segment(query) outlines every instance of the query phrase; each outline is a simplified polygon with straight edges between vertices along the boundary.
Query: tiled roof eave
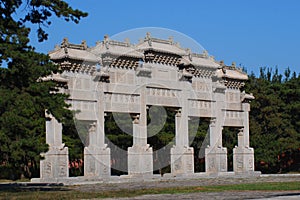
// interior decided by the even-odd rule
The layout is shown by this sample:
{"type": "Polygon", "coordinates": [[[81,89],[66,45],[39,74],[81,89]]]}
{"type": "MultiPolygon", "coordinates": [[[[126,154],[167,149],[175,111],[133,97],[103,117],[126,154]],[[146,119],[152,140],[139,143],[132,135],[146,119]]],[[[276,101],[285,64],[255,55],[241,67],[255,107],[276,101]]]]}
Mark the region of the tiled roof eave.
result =
{"type": "Polygon", "coordinates": [[[65,54],[67,55],[56,57],[54,57],[54,58],[50,56],[50,59],[54,61],[57,60],[71,59],[74,60],[86,62],[96,63],[100,61],[99,60],[87,59],[89,58],[85,59],[87,58],[82,58],[74,56],[72,56],[65,54]]]}
{"type": "Polygon", "coordinates": [[[225,74],[224,76],[223,74],[223,78],[229,79],[233,80],[244,81],[248,80],[248,76],[247,78],[245,77],[246,78],[240,77],[233,76],[235,77],[231,76],[229,76],[225,74]]]}
{"type": "Polygon", "coordinates": [[[150,51],[148,50],[160,53],[165,53],[179,56],[183,56],[186,54],[184,53],[183,53],[172,51],[160,49],[155,48],[151,47],[148,47],[144,48],[138,50],[145,51],[150,51]]]}
{"type": "Polygon", "coordinates": [[[204,68],[213,69],[214,70],[219,68],[219,66],[214,66],[210,65],[198,64],[192,63],[190,64],[196,68],[204,68]]]}

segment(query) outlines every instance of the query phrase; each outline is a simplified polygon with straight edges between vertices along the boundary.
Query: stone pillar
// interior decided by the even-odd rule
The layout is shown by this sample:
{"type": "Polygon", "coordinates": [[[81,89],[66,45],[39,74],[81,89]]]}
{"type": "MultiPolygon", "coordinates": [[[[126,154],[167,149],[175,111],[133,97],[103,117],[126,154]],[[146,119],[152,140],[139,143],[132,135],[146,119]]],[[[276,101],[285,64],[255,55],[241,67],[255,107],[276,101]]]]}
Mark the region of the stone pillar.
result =
{"type": "Polygon", "coordinates": [[[110,159],[110,150],[107,146],[107,144],[104,144],[104,115],[103,117],[102,126],[99,125],[99,121],[94,123],[90,125],[89,134],[89,144],[88,146],[84,148],[84,176],[88,178],[109,178],[111,174],[110,159]]]}
{"type": "Polygon", "coordinates": [[[209,127],[209,144],[205,150],[205,159],[206,173],[211,174],[217,174],[221,172],[227,172],[227,148],[222,147],[222,133],[225,117],[223,109],[225,108],[225,93],[226,87],[222,84],[220,82],[216,82],[214,86],[214,90],[213,95],[215,101],[215,105],[213,106],[212,111],[215,117],[211,119],[209,127]]]}
{"type": "Polygon", "coordinates": [[[104,96],[104,83],[100,82],[97,86],[97,90],[95,91],[97,102],[96,111],[95,109],[96,117],[95,122],[90,125],[89,134],[89,145],[84,148],[84,176],[88,178],[109,178],[111,174],[111,161],[110,150],[105,143],[105,122],[104,101],[105,103],[104,96]]]}
{"type": "Polygon", "coordinates": [[[175,116],[175,133],[176,141],[175,146],[171,148],[171,171],[172,175],[181,175],[190,174],[194,173],[194,152],[192,147],[189,147],[188,123],[188,117],[187,113],[186,108],[183,108],[178,110],[175,116]]]}
{"type": "Polygon", "coordinates": [[[44,156],[44,159],[40,161],[40,177],[43,181],[47,181],[51,182],[55,181],[59,179],[67,178],[69,176],[68,159],[68,147],[65,147],[63,142],[62,144],[62,124],[57,121],[52,115],[48,115],[46,114],[47,119],[46,122],[46,142],[49,146],[49,150],[45,154],[41,155],[44,156]]]}
{"type": "Polygon", "coordinates": [[[132,115],[133,119],[133,146],[128,148],[128,175],[133,176],[149,176],[153,175],[153,150],[147,142],[147,122],[146,97],[146,87],[141,88],[141,105],[140,114],[136,114],[132,115]]]}
{"type": "Polygon", "coordinates": [[[222,172],[226,172],[227,170],[227,148],[223,147],[222,146],[222,131],[223,127],[218,123],[217,119],[213,118],[210,122],[209,129],[209,144],[210,144],[205,150],[205,161],[206,173],[211,174],[222,172]]]}
{"type": "Polygon", "coordinates": [[[241,173],[250,173],[254,171],[254,149],[249,147],[249,118],[250,104],[248,103],[244,103],[242,104],[243,110],[243,122],[244,126],[240,131],[238,134],[238,146],[236,146],[233,150],[233,166],[234,172],[238,174],[241,173]]]}

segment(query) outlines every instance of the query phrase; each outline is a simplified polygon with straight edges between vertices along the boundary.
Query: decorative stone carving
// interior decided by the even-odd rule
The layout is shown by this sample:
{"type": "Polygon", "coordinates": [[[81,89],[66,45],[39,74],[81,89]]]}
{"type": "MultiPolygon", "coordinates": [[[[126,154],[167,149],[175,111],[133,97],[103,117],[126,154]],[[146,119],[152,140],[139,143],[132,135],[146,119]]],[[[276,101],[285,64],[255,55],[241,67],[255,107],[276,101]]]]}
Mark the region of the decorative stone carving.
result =
{"type": "Polygon", "coordinates": [[[227,171],[227,159],[226,161],[227,158],[226,157],[222,157],[221,160],[221,165],[220,163],[221,167],[221,171],[224,171],[222,172],[227,171]]]}
{"type": "Polygon", "coordinates": [[[128,150],[128,175],[133,176],[149,176],[153,175],[153,159],[152,154],[153,156],[153,151],[151,147],[148,146],[150,145],[133,145],[133,147],[129,147],[128,150]]]}
{"type": "Polygon", "coordinates": [[[233,162],[234,172],[238,174],[254,172],[254,150],[248,146],[247,141],[245,141],[245,136],[247,139],[247,133],[245,132],[245,128],[241,128],[239,131],[238,136],[238,146],[236,146],[233,150],[233,162]]]}
{"type": "Polygon", "coordinates": [[[255,170],[253,169],[254,163],[254,161],[252,157],[250,159],[249,157],[248,164],[248,169],[251,171],[255,170]]]}
{"type": "Polygon", "coordinates": [[[106,35],[104,37],[104,44],[107,50],[109,49],[109,37],[110,36],[106,35]]]}
{"type": "Polygon", "coordinates": [[[105,115],[103,112],[103,118],[102,125],[100,124],[101,120],[99,120],[97,125],[97,122],[94,122],[90,125],[88,134],[89,138],[89,144],[88,146],[84,148],[84,176],[88,178],[97,178],[101,179],[104,178],[108,178],[110,175],[110,150],[104,142],[99,139],[103,136],[104,132],[104,119],[105,115]]]}
{"type": "Polygon", "coordinates": [[[45,162],[44,164],[44,168],[43,171],[45,176],[47,177],[51,177],[52,171],[52,167],[51,162],[47,161],[49,162],[45,162]]]}
{"type": "Polygon", "coordinates": [[[175,176],[180,175],[186,174],[190,174],[194,173],[194,159],[193,154],[194,156],[194,151],[192,147],[187,147],[177,146],[173,146],[175,147],[171,148],[171,174],[175,176]]]}
{"type": "Polygon", "coordinates": [[[209,158],[208,161],[207,166],[208,164],[208,171],[215,171],[216,169],[215,162],[215,158],[209,158]]]}
{"type": "Polygon", "coordinates": [[[243,160],[242,156],[237,156],[236,163],[237,161],[237,168],[238,170],[242,170],[243,166],[243,160]]]}
{"type": "Polygon", "coordinates": [[[144,131],[146,130],[143,126],[142,120],[146,119],[144,114],[140,113],[142,114],[132,114],[132,116],[133,122],[132,120],[133,128],[133,146],[128,148],[128,175],[131,176],[151,176],[153,173],[153,151],[149,144],[147,144],[147,133],[144,131]]]}
{"type": "Polygon", "coordinates": [[[44,160],[41,160],[40,164],[41,172],[41,179],[44,180],[55,180],[59,178],[67,178],[69,174],[68,165],[68,148],[63,145],[62,140],[62,125],[50,114],[46,114],[47,119],[46,124],[46,141],[49,145],[49,151],[41,155],[44,157],[44,160]]]}
{"type": "Polygon", "coordinates": [[[151,34],[152,33],[148,32],[146,34],[146,41],[147,41],[149,46],[152,46],[151,34]]]}
{"type": "MultiPolygon", "coordinates": [[[[235,63],[230,66],[226,66],[223,61],[217,62],[205,51],[201,54],[194,53],[178,45],[171,39],[164,40],[152,37],[148,32],[145,38],[135,45],[128,41],[122,42],[110,40],[106,35],[102,42],[88,48],[85,40],[80,44],[72,44],[66,39],[53,51],[49,55],[52,61],[63,69],[61,76],[67,84],[70,96],[68,101],[73,105],[71,109],[80,111],[76,116],[79,120],[94,121],[89,130],[89,144],[84,150],[84,179],[105,179],[110,177],[111,169],[110,150],[104,142],[104,112],[111,112],[134,113],[132,124],[133,128],[133,146],[128,148],[128,176],[153,176],[153,150],[147,143],[147,113],[146,108],[153,105],[171,107],[178,110],[175,117],[175,144],[170,152],[171,162],[171,174],[175,176],[194,174],[194,150],[190,147],[188,123],[189,117],[208,117],[212,119],[209,127],[208,146],[205,150],[206,173],[220,175],[227,171],[227,149],[222,146],[222,132],[223,126],[243,127],[238,134],[238,145],[234,150],[234,173],[248,173],[254,171],[254,150],[249,147],[249,114],[250,108],[249,101],[254,99],[253,95],[239,92],[247,78],[247,74],[236,68],[235,63]]],[[[51,116],[47,123],[46,140],[50,147],[41,163],[41,180],[55,181],[68,178],[68,149],[62,142],[61,125],[51,116]]]]}

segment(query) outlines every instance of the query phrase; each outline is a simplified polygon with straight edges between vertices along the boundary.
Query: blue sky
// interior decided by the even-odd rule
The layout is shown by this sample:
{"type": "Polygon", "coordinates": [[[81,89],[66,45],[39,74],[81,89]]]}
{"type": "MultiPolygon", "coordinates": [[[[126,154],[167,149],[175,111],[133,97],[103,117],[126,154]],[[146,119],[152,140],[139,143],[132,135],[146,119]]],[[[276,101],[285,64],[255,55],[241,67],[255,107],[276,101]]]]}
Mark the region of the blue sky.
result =
{"type": "Polygon", "coordinates": [[[85,18],[77,25],[65,22],[61,19],[53,19],[52,24],[47,30],[49,34],[49,40],[42,43],[38,43],[36,37],[32,37],[31,43],[35,46],[37,50],[45,53],[53,49],[55,44],[59,44],[64,37],[68,37],[70,42],[79,44],[82,40],[86,40],[89,46],[93,46],[96,41],[102,40],[105,34],[112,35],[131,29],[145,27],[159,27],[171,29],[183,33],[197,41],[200,44],[212,55],[218,60],[222,60],[229,65],[234,61],[238,65],[244,66],[248,72],[254,71],[258,75],[259,68],[264,66],[271,67],[278,66],[281,73],[289,66],[293,71],[300,72],[300,1],[296,0],[279,1],[275,0],[189,0],[184,1],[170,0],[153,0],[149,1],[133,0],[112,0],[108,1],[92,0],[67,0],[72,7],[80,9],[89,13],[89,17],[85,18]]]}

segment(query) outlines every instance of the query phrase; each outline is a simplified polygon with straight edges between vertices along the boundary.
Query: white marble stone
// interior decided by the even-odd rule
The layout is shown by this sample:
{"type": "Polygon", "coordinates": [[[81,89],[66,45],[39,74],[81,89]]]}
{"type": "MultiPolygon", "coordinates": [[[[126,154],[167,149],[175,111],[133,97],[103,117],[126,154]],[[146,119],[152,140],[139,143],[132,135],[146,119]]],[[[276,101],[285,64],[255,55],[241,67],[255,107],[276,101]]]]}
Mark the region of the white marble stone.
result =
{"type": "Polygon", "coordinates": [[[221,172],[227,172],[227,148],[223,147],[209,147],[205,149],[205,163],[206,173],[209,174],[217,174],[221,172]]]}
{"type": "Polygon", "coordinates": [[[184,175],[193,174],[194,172],[194,151],[192,147],[180,146],[173,146],[175,147],[171,148],[171,173],[173,176],[180,175],[184,175]]]}
{"type": "Polygon", "coordinates": [[[146,176],[153,175],[153,149],[147,143],[146,112],[146,106],[144,110],[140,115],[133,115],[133,146],[128,148],[128,175],[131,176],[146,176]]]}
{"type": "Polygon", "coordinates": [[[111,174],[110,162],[110,150],[109,148],[91,147],[85,147],[84,150],[84,175],[85,177],[102,178],[109,178],[111,174]]]}
{"type": "MultiPolygon", "coordinates": [[[[78,111],[74,117],[78,120],[92,121],[93,123],[89,132],[89,145],[84,148],[84,178],[90,180],[94,177],[99,180],[110,178],[111,164],[110,150],[105,143],[105,134],[104,129],[106,112],[130,113],[133,118],[133,146],[128,148],[128,177],[138,177],[153,176],[153,149],[147,142],[147,107],[152,106],[170,107],[177,111],[175,118],[175,143],[170,152],[171,162],[171,176],[191,176],[194,172],[194,150],[189,145],[188,117],[205,117],[211,119],[209,130],[209,146],[205,149],[206,175],[211,176],[233,175],[227,172],[227,149],[222,146],[222,129],[226,126],[242,128],[238,136],[238,145],[234,150],[234,170],[235,174],[254,172],[254,150],[250,148],[249,127],[249,114],[250,108],[249,101],[254,99],[253,95],[240,91],[248,76],[234,65],[226,66],[223,61],[217,62],[205,52],[198,54],[177,45],[172,41],[154,38],[148,33],[145,38],[137,45],[126,42],[113,41],[107,36],[93,47],[87,48],[86,43],[78,44],[71,44],[66,38],[61,45],[49,54],[52,61],[59,65],[64,72],[60,75],[52,76],[49,80],[66,83],[68,87],[62,91],[66,92],[70,95],[68,101],[72,105],[71,109],[78,111]],[[101,68],[96,69],[99,63],[101,68]]],[[[41,161],[41,178],[68,177],[68,149],[62,144],[61,125],[51,116],[51,121],[47,121],[47,129],[46,140],[49,145],[49,151],[45,155],[45,160],[41,161]]]]}
{"type": "Polygon", "coordinates": [[[235,147],[233,150],[233,169],[235,173],[241,173],[254,172],[254,150],[253,148],[245,147],[235,147]]]}
{"type": "Polygon", "coordinates": [[[153,152],[152,148],[148,145],[140,146],[142,145],[134,145],[133,147],[129,147],[128,150],[128,175],[133,176],[149,176],[153,175],[153,152]]]}
{"type": "Polygon", "coordinates": [[[47,115],[48,120],[46,122],[46,141],[49,145],[49,150],[45,153],[41,155],[45,158],[40,162],[40,172],[41,170],[40,177],[42,179],[50,179],[65,178],[69,176],[68,149],[62,142],[62,124],[57,121],[52,115],[47,115]]]}

